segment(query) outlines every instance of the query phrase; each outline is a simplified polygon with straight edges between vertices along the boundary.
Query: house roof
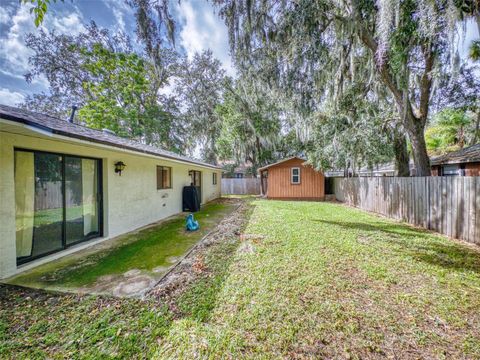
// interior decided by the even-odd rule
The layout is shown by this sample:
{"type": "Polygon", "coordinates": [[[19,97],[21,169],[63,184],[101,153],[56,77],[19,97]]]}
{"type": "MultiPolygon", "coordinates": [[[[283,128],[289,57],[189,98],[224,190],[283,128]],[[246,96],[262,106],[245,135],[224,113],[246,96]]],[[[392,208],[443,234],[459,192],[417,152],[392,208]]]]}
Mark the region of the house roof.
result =
{"type": "Polygon", "coordinates": [[[113,134],[100,130],[93,129],[61,119],[51,116],[9,106],[0,104],[0,118],[34,127],[50,133],[91,142],[128,150],[141,153],[198,165],[211,168],[220,169],[220,167],[177,154],[160,148],[144,144],[134,140],[123,138],[113,134]]]}
{"type": "Polygon", "coordinates": [[[448,153],[444,155],[435,157],[431,159],[431,165],[453,164],[464,163],[476,162],[480,162],[480,143],[472,146],[456,151],[448,153]]]}
{"type": "Polygon", "coordinates": [[[293,156],[282,160],[275,163],[270,164],[265,166],[258,169],[259,172],[265,170],[269,168],[280,164],[293,159],[297,159],[301,160],[306,161],[306,159],[297,156],[293,156]]]}
{"type": "MultiPolygon", "coordinates": [[[[394,162],[385,163],[377,164],[371,167],[367,166],[355,170],[355,174],[359,176],[376,176],[389,175],[396,176],[397,170],[394,162]]],[[[325,172],[326,177],[345,177],[345,170],[334,169],[329,171],[325,172]]],[[[411,172],[415,171],[415,167],[414,162],[410,159],[409,166],[411,172]]],[[[347,170],[352,174],[352,169],[350,168],[347,170]]]]}

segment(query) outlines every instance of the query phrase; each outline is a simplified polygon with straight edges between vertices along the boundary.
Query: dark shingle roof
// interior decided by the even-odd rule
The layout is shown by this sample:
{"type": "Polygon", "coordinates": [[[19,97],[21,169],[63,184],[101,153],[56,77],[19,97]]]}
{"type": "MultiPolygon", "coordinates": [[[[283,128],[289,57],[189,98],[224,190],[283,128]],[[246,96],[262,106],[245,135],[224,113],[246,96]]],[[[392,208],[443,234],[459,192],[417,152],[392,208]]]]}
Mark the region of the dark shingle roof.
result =
{"type": "Polygon", "coordinates": [[[480,143],[472,146],[457,151],[451,152],[441,156],[433,157],[431,160],[431,165],[452,164],[463,163],[476,162],[480,162],[480,143]]]}
{"type": "Polygon", "coordinates": [[[181,155],[156,147],[148,145],[132,140],[124,138],[99,130],[93,129],[51,116],[9,106],[0,104],[0,118],[28,125],[56,134],[72,138],[80,139],[89,142],[102,144],[146,154],[155,155],[161,157],[213,168],[219,168],[219,167],[181,155]]]}

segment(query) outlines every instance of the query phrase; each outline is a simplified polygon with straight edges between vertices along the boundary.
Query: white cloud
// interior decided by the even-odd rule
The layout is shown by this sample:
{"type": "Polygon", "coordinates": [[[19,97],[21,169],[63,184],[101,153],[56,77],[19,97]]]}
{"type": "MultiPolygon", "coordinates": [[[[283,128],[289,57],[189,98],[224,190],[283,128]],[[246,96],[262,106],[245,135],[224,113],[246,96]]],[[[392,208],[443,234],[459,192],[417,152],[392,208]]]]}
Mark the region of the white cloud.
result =
{"type": "Polygon", "coordinates": [[[46,19],[45,27],[50,30],[54,30],[59,33],[72,35],[76,35],[84,30],[82,15],[78,12],[73,12],[65,16],[59,17],[54,17],[46,19]]]}
{"type": "Polygon", "coordinates": [[[134,16],[132,8],[124,1],[112,0],[103,0],[105,5],[109,8],[115,18],[114,27],[118,30],[125,32],[127,31],[126,26],[126,19],[125,21],[126,16],[130,17],[134,16]]]}
{"type": "Polygon", "coordinates": [[[0,25],[4,24],[8,24],[10,20],[11,16],[10,12],[11,10],[12,9],[6,6],[4,7],[0,7],[0,25]]]}
{"type": "Polygon", "coordinates": [[[123,12],[121,11],[117,8],[113,8],[112,10],[115,18],[116,20],[116,24],[119,30],[120,30],[123,32],[125,32],[126,27],[125,25],[125,21],[123,17],[123,12]]]}
{"type": "Polygon", "coordinates": [[[234,75],[235,73],[229,54],[229,50],[227,29],[225,25],[219,17],[215,15],[211,4],[207,2],[201,2],[190,0],[185,0],[180,3],[179,8],[180,19],[183,24],[182,30],[180,32],[180,43],[185,49],[189,58],[192,58],[195,53],[204,50],[211,49],[214,56],[222,62],[223,66],[229,75],[234,75]]]}
{"type": "Polygon", "coordinates": [[[35,30],[32,18],[30,14],[29,7],[25,6],[19,6],[17,12],[12,16],[11,21],[12,25],[9,30],[6,36],[0,39],[0,56],[4,61],[3,65],[5,69],[16,74],[24,72],[28,67],[28,57],[30,54],[30,50],[24,45],[24,37],[27,33],[35,30]]]}
{"type": "Polygon", "coordinates": [[[9,90],[9,89],[4,88],[0,88],[0,103],[2,104],[11,105],[13,106],[23,101],[24,99],[24,95],[19,92],[9,90]]]}
{"type": "MultiPolygon", "coordinates": [[[[29,69],[28,58],[31,54],[31,50],[26,47],[25,42],[25,36],[29,33],[38,31],[33,22],[33,16],[30,12],[30,6],[26,5],[17,6],[16,10],[11,17],[11,26],[4,36],[3,33],[0,38],[0,59],[2,64],[3,70],[18,76],[22,75],[29,69]]],[[[49,31],[54,30],[59,33],[75,34],[83,30],[82,20],[82,16],[77,9],[75,11],[59,16],[53,12],[47,13],[44,23],[40,28],[49,31]]]]}

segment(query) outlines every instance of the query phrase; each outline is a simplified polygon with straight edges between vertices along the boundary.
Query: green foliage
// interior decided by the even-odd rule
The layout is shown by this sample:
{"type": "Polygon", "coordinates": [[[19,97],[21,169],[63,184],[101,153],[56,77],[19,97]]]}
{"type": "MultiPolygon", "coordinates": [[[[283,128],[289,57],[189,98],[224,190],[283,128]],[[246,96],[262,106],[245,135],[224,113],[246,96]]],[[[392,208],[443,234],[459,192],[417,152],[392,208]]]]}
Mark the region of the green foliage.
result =
{"type": "Polygon", "coordinates": [[[447,108],[435,115],[431,124],[427,129],[425,135],[428,150],[433,154],[442,154],[447,152],[456,150],[470,144],[470,142],[474,137],[474,122],[471,115],[464,110],[451,108],[447,108]]]}
{"type": "Polygon", "coordinates": [[[480,40],[476,40],[471,42],[473,43],[470,45],[469,52],[469,57],[474,61],[479,61],[480,59],[480,40]]]}
{"type": "MultiPolygon", "coordinates": [[[[222,167],[222,173],[227,177],[233,177],[235,169],[238,165],[237,163],[233,162],[234,163],[224,164],[222,167]]],[[[226,157],[226,159],[230,159],[233,157],[230,153],[229,156],[226,157]]],[[[218,147],[218,144],[217,145],[218,147]]]]}
{"type": "Polygon", "coordinates": [[[363,166],[370,166],[390,162],[394,156],[393,142],[391,137],[390,130],[381,117],[369,117],[365,118],[357,117],[351,117],[345,114],[339,113],[332,111],[318,117],[315,121],[315,127],[312,134],[311,145],[308,152],[309,161],[313,163],[318,169],[345,169],[350,168],[357,169],[363,166]]]}
{"type": "Polygon", "coordinates": [[[391,70],[392,74],[396,74],[402,88],[408,87],[409,79],[408,69],[406,65],[409,64],[410,60],[412,46],[421,42],[420,36],[418,30],[418,20],[415,19],[414,13],[416,10],[416,5],[414,0],[408,0],[403,2],[399,11],[400,13],[399,25],[393,30],[391,36],[385,41],[389,42],[389,49],[388,54],[391,66],[391,70]]]}
{"type": "Polygon", "coordinates": [[[275,104],[262,89],[254,87],[252,83],[240,78],[234,85],[227,83],[227,89],[222,103],[217,106],[216,111],[217,115],[221,120],[221,129],[216,144],[218,154],[221,159],[233,159],[240,163],[247,162],[252,164],[253,170],[274,160],[277,147],[281,142],[280,134],[281,128],[279,111],[275,104]]]}
{"type": "MultiPolygon", "coordinates": [[[[430,175],[430,168],[424,140],[424,132],[435,91],[434,84],[441,79],[454,77],[455,71],[449,64],[457,64],[454,36],[458,21],[473,17],[479,13],[475,6],[465,6],[464,2],[417,0],[382,0],[316,1],[302,0],[279,3],[275,0],[256,2],[252,1],[216,0],[219,11],[229,29],[230,43],[237,63],[242,71],[254,69],[258,81],[274,86],[280,96],[282,105],[293,110],[292,123],[298,134],[314,133],[316,114],[341,105],[344,95],[353,89],[359,95],[375,100],[380,99],[396,112],[394,127],[407,133],[411,141],[417,174],[430,175]]],[[[314,152],[319,153],[317,159],[328,157],[319,154],[325,150],[313,143],[314,152]]],[[[376,133],[383,133],[384,122],[378,121],[376,133]]],[[[331,129],[339,123],[332,117],[331,129]]],[[[356,106],[365,106],[368,112],[368,101],[356,106]]]]}
{"type": "Polygon", "coordinates": [[[398,116],[386,99],[378,99],[368,88],[368,84],[359,79],[348,86],[344,86],[343,93],[337,102],[333,101],[325,106],[322,110],[317,112],[311,121],[313,128],[310,138],[310,145],[307,152],[309,160],[319,169],[357,169],[364,166],[372,167],[374,165],[390,162],[395,157],[394,138],[398,116]]]}
{"type": "Polygon", "coordinates": [[[83,82],[82,87],[89,96],[89,100],[78,112],[79,119],[83,120],[90,127],[100,129],[106,128],[114,131],[121,136],[133,137],[139,137],[145,134],[146,123],[151,120],[149,106],[158,106],[145,97],[149,88],[149,82],[144,60],[134,53],[129,54],[110,51],[100,44],[94,44],[92,50],[84,48],[79,50],[84,59],[82,69],[92,75],[92,80],[83,82]]]}
{"type": "Polygon", "coordinates": [[[36,77],[42,75],[46,77],[50,86],[49,93],[35,94],[26,98],[23,107],[63,118],[68,117],[73,104],[79,108],[76,120],[85,122],[88,126],[99,129],[105,128],[115,131],[118,135],[137,139],[148,144],[157,145],[176,152],[183,152],[185,148],[184,134],[176,99],[160,94],[160,89],[168,84],[178,60],[178,54],[168,49],[159,50],[162,56],[161,63],[154,64],[150,59],[133,51],[130,41],[123,33],[111,34],[108,30],[100,28],[94,23],[85,26],[86,31],[74,36],[51,33],[40,30],[38,34],[28,34],[26,43],[33,53],[29,60],[32,68],[25,78],[30,82],[36,77]]]}
{"type": "Polygon", "coordinates": [[[219,135],[221,126],[220,121],[215,111],[216,106],[221,102],[222,95],[224,91],[225,75],[225,71],[221,66],[219,60],[214,58],[210,49],[201,53],[195,54],[192,59],[184,58],[180,63],[177,69],[177,78],[175,84],[175,96],[183,109],[182,117],[190,135],[189,142],[190,147],[200,146],[202,157],[205,161],[215,164],[217,160],[215,148],[215,142],[219,135]]]}
{"type": "MultiPolygon", "coordinates": [[[[56,0],[21,0],[23,4],[31,4],[34,6],[30,9],[30,13],[33,13],[35,17],[34,18],[34,22],[36,27],[38,27],[43,23],[44,17],[47,12],[49,6],[51,2],[55,3],[58,1],[56,0]]],[[[60,0],[63,1],[65,0],[60,0]]]]}

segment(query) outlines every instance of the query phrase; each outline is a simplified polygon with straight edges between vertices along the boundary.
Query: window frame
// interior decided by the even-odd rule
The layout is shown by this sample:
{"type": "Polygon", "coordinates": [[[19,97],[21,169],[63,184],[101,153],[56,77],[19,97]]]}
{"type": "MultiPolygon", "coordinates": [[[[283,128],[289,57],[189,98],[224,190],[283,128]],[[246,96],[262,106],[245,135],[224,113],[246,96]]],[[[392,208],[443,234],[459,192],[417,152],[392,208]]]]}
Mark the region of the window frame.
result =
{"type": "Polygon", "coordinates": [[[171,189],[173,188],[172,173],[172,167],[168,166],[161,165],[157,165],[156,168],[156,184],[157,190],[166,190],[171,189]],[[163,182],[164,178],[163,179],[164,173],[164,169],[169,169],[169,182],[170,186],[168,187],[163,187],[164,181],[163,182]],[[160,168],[161,178],[159,183],[159,172],[160,168]]]}
{"type": "Polygon", "coordinates": [[[442,176],[463,176],[462,169],[460,164],[445,164],[441,166],[442,171],[441,172],[442,176]]]}
{"type": "Polygon", "coordinates": [[[217,177],[218,177],[216,172],[213,172],[212,175],[212,185],[217,185],[218,182],[217,177]]]}
{"type": "MultiPolygon", "coordinates": [[[[16,258],[16,265],[19,266],[44,257],[67,250],[71,247],[90,240],[100,238],[104,236],[104,206],[103,197],[104,193],[103,182],[103,168],[104,162],[102,158],[98,158],[87,156],[65,153],[41,150],[23,148],[21,147],[14,147],[14,155],[16,151],[24,152],[53,155],[61,157],[62,187],[62,201],[63,205],[62,214],[62,248],[57,249],[33,256],[16,258]],[[97,161],[97,199],[98,221],[98,231],[87,236],[82,239],[75,242],[67,243],[66,238],[67,235],[66,230],[67,223],[66,206],[65,166],[67,157],[74,158],[87,159],[97,161]]],[[[14,168],[15,166],[15,154],[14,156],[14,168]]]]}
{"type": "Polygon", "coordinates": [[[301,172],[300,167],[292,167],[290,172],[290,176],[291,184],[293,185],[297,185],[301,184],[301,172]],[[298,177],[298,181],[294,181],[294,176],[297,177],[298,177]],[[295,175],[294,172],[294,170],[298,170],[298,174],[295,175]]]}

